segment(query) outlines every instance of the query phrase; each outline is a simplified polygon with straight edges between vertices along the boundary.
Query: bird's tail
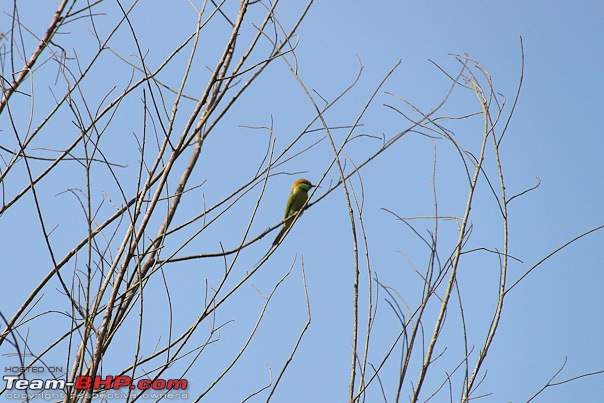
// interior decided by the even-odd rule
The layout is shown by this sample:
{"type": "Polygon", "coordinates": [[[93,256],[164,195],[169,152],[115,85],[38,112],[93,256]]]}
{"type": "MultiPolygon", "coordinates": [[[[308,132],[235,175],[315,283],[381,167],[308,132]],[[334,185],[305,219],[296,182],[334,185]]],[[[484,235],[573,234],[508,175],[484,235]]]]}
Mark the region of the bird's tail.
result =
{"type": "Polygon", "coordinates": [[[289,226],[285,225],[284,224],[282,228],[276,237],[272,244],[274,246],[280,243],[287,230],[289,226]]]}

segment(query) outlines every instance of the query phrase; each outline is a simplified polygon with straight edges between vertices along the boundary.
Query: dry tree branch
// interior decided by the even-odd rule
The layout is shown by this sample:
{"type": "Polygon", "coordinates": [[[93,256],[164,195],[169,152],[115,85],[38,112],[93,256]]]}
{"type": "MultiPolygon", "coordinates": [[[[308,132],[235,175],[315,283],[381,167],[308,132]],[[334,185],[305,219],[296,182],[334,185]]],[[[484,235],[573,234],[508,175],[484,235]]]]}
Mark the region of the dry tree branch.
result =
{"type": "Polygon", "coordinates": [[[560,246],[551,252],[534,264],[526,271],[504,291],[506,295],[508,293],[519,284],[534,270],[541,265],[547,260],[552,257],[559,252],[568,248],[570,245],[584,237],[601,230],[604,229],[604,225],[599,225],[580,234],[571,239],[560,246]]]}
{"type": "MultiPolygon", "coordinates": [[[[293,262],[289,269],[274,286],[268,296],[264,297],[265,301],[263,306],[260,311],[259,315],[253,327],[244,343],[241,347],[239,351],[231,361],[219,375],[214,380],[197,398],[194,402],[198,402],[213,389],[234,366],[248,348],[250,343],[255,335],[263,319],[273,296],[279,287],[292,272],[295,262],[293,262]]],[[[271,393],[273,392],[287,366],[287,363],[286,365],[276,381],[271,393]]],[[[306,328],[308,327],[309,321],[308,322],[300,337],[304,334],[306,328]]],[[[291,357],[287,362],[288,364],[291,360],[291,357]]],[[[300,340],[299,338],[296,348],[300,340]]],[[[268,399],[270,399],[270,394],[268,399]]]]}
{"type": "MultiPolygon", "coordinates": [[[[71,0],[63,0],[58,5],[50,24],[41,40],[24,65],[19,71],[17,76],[11,81],[2,76],[2,83],[3,93],[0,102],[0,115],[8,105],[8,101],[30,74],[34,66],[41,55],[47,48],[51,42],[53,37],[62,26],[66,16],[65,12],[69,12],[68,6],[71,0]]],[[[13,18],[13,23],[18,22],[17,18],[13,18]]],[[[13,75],[17,73],[13,67],[13,75]]],[[[74,1],[70,8],[76,3],[74,1]]],[[[15,12],[16,10],[16,2],[15,4],[15,12]]]]}
{"type": "Polygon", "coordinates": [[[541,394],[548,388],[565,384],[566,383],[573,382],[579,379],[591,376],[597,375],[604,374],[604,370],[593,371],[588,373],[581,374],[564,380],[553,382],[556,377],[562,372],[566,365],[567,361],[567,357],[565,357],[563,363],[559,369],[552,375],[545,385],[527,400],[527,403],[532,401],[541,394]]]}
{"type": "Polygon", "coordinates": [[[278,375],[272,388],[267,398],[267,402],[271,399],[279,383],[288,367],[292,361],[294,356],[298,350],[301,342],[310,325],[312,319],[311,314],[311,310],[310,299],[308,293],[307,283],[304,268],[304,260],[305,259],[301,258],[301,270],[303,290],[304,292],[306,304],[307,319],[299,334],[297,339],[293,347],[291,352],[278,375]]]}
{"type": "Polygon", "coordinates": [[[485,127],[485,133],[481,143],[479,155],[469,187],[466,204],[459,232],[459,236],[451,264],[451,270],[449,274],[449,278],[441,305],[440,311],[434,325],[434,329],[425,355],[424,362],[420,371],[418,379],[413,392],[412,401],[417,401],[429,367],[432,361],[435,346],[441,332],[448,307],[449,300],[452,294],[456,280],[462,248],[469,224],[470,213],[477,185],[485,155],[489,131],[485,127]]]}

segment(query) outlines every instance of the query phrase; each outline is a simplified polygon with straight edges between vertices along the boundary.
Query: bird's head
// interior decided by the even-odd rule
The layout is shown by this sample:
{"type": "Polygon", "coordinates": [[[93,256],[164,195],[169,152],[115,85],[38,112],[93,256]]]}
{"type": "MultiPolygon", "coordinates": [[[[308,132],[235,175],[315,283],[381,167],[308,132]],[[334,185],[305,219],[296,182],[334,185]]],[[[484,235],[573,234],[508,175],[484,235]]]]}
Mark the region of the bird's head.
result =
{"type": "Polygon", "coordinates": [[[311,182],[305,179],[300,179],[295,182],[294,183],[292,187],[292,193],[296,190],[302,190],[306,192],[308,192],[312,187],[316,187],[311,182]]]}

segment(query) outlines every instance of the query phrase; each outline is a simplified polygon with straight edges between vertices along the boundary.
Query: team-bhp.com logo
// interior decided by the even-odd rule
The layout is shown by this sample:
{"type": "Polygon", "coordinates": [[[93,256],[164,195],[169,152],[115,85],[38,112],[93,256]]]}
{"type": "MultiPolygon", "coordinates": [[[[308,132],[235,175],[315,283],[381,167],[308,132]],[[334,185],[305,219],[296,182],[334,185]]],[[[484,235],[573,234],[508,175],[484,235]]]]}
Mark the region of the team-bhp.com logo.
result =
{"type": "Polygon", "coordinates": [[[186,390],[189,382],[185,379],[146,379],[134,380],[129,376],[124,375],[103,377],[99,376],[78,376],[74,382],[67,382],[61,379],[24,379],[14,375],[7,375],[2,378],[6,381],[6,390],[16,392],[15,398],[27,391],[44,395],[50,392],[58,392],[65,391],[66,388],[72,388],[75,390],[87,390],[92,387],[95,391],[106,391],[111,390],[116,391],[121,388],[149,392],[159,392],[164,398],[177,397],[186,397],[181,394],[175,394],[171,396],[166,395],[166,392],[186,390]]]}

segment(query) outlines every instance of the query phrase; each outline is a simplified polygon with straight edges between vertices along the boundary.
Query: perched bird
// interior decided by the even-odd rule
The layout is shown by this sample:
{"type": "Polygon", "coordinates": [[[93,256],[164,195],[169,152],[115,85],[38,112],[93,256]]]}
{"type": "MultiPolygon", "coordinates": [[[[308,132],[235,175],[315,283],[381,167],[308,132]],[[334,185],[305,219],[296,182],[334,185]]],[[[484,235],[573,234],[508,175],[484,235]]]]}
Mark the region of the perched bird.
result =
{"type": "Polygon", "coordinates": [[[285,220],[283,227],[273,242],[273,245],[280,243],[283,237],[294,221],[296,214],[302,214],[302,208],[308,200],[308,191],[316,185],[311,185],[311,182],[305,179],[298,179],[293,185],[286,205],[284,218],[285,220]]]}

